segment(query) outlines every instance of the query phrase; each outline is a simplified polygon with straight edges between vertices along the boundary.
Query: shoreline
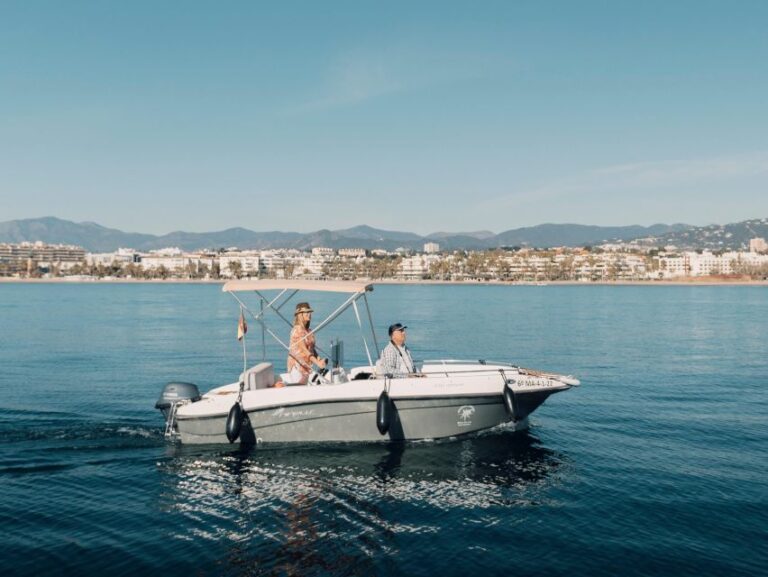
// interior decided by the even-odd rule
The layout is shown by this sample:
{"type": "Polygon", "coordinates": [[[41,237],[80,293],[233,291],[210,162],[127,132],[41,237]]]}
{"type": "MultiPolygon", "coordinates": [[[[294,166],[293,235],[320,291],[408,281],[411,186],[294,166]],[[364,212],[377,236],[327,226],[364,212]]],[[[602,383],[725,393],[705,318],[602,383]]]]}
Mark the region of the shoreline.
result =
{"type": "MultiPolygon", "coordinates": [[[[425,279],[421,280],[405,280],[393,279],[371,280],[370,283],[376,285],[435,285],[460,286],[623,286],[768,286],[768,280],[723,279],[693,278],[672,280],[624,281],[620,280],[614,281],[503,281],[494,280],[488,281],[453,281],[425,279]]],[[[0,284],[102,284],[106,285],[119,284],[207,284],[222,285],[230,279],[141,279],[117,278],[69,279],[60,277],[54,278],[30,278],[0,277],[0,284]]]]}

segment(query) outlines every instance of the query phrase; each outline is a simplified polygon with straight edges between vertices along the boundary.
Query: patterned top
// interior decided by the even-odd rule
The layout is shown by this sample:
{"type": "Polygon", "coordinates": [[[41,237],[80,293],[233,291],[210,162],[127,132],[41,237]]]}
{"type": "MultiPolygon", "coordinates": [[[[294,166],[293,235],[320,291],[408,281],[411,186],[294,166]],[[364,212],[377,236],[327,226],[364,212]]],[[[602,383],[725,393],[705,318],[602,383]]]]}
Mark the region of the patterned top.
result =
{"type": "Polygon", "coordinates": [[[390,374],[397,377],[402,377],[415,372],[415,368],[410,351],[407,346],[401,347],[397,347],[392,341],[382,350],[381,361],[382,369],[385,374],[390,374]]]}
{"type": "Polygon", "coordinates": [[[317,357],[315,346],[315,335],[310,333],[303,325],[294,325],[290,335],[290,353],[287,360],[287,369],[289,373],[295,365],[304,374],[308,374],[311,370],[311,357],[317,357]]]}

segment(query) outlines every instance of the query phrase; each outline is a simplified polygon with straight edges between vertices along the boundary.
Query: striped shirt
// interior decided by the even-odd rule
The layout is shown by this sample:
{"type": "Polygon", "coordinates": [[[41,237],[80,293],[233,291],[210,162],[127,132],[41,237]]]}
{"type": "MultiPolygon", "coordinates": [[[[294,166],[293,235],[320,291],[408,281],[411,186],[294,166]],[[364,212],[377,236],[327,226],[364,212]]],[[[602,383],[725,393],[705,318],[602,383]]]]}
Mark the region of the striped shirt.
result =
{"type": "Polygon", "coordinates": [[[382,351],[381,360],[382,369],[385,374],[390,374],[397,377],[402,377],[415,372],[415,367],[409,350],[407,346],[402,347],[397,347],[394,343],[390,342],[382,351]]]}

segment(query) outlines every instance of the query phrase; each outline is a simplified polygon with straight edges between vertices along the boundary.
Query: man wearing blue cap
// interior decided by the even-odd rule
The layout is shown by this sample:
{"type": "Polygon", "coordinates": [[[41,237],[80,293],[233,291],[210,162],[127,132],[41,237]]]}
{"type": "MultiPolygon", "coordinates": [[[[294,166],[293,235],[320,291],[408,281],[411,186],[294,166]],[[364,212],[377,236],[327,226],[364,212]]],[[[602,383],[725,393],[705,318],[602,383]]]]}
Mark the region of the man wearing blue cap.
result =
{"type": "Polygon", "coordinates": [[[384,374],[388,374],[396,377],[404,377],[416,373],[415,366],[409,349],[405,344],[407,327],[400,323],[396,323],[389,326],[388,332],[390,339],[390,343],[383,349],[381,357],[381,364],[384,374]]]}

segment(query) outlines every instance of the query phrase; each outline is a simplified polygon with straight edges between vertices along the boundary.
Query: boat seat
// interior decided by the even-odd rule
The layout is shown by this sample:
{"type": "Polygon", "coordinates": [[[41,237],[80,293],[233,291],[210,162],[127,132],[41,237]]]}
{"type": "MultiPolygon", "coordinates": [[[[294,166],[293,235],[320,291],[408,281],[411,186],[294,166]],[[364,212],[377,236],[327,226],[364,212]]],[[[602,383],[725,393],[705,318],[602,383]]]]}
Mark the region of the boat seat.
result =
{"type": "Polygon", "coordinates": [[[240,375],[240,379],[244,381],[245,385],[244,390],[251,390],[262,389],[274,386],[275,382],[275,378],[273,364],[268,362],[262,362],[250,368],[244,373],[240,375]]]}

